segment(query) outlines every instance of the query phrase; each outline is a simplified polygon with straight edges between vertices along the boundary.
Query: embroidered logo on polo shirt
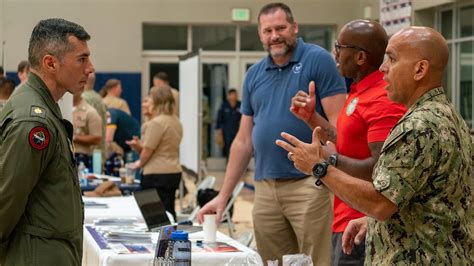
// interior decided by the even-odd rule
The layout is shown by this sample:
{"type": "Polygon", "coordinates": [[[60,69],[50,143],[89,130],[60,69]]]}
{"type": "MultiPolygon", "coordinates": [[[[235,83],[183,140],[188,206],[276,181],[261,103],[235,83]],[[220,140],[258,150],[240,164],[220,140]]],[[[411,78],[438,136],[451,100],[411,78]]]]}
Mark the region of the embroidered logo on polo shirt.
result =
{"type": "Polygon", "coordinates": [[[299,64],[295,64],[292,68],[293,73],[297,74],[301,72],[302,68],[302,63],[297,63],[299,64]]]}
{"type": "Polygon", "coordinates": [[[348,116],[353,115],[351,114],[355,111],[356,107],[357,104],[359,99],[357,97],[353,99],[352,99],[348,106],[347,105],[346,111],[346,115],[348,116]]]}

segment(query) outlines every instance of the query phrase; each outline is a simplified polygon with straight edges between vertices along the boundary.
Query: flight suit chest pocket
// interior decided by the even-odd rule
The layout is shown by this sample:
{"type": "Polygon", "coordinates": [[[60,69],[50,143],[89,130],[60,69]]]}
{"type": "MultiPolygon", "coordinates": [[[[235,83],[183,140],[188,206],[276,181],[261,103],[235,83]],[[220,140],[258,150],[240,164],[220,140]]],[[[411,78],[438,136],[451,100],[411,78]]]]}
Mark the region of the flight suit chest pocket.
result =
{"type": "Polygon", "coordinates": [[[58,160],[59,158],[58,165],[58,169],[56,170],[60,171],[61,175],[69,175],[74,172],[74,166],[72,161],[71,160],[71,153],[67,147],[67,140],[66,143],[64,143],[58,142],[57,146],[57,150],[59,153],[58,160]]]}

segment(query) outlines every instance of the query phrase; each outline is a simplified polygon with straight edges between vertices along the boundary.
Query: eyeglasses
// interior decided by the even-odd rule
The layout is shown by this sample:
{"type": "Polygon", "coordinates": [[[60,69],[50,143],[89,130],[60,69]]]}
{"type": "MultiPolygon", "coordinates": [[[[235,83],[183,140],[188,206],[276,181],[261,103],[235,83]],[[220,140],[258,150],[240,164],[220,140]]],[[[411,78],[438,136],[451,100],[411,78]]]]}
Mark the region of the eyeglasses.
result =
{"type": "Polygon", "coordinates": [[[348,48],[355,49],[369,53],[370,53],[370,52],[360,47],[352,45],[347,45],[339,44],[337,40],[336,40],[334,44],[335,48],[336,55],[337,54],[339,54],[342,47],[343,48],[348,48]]]}

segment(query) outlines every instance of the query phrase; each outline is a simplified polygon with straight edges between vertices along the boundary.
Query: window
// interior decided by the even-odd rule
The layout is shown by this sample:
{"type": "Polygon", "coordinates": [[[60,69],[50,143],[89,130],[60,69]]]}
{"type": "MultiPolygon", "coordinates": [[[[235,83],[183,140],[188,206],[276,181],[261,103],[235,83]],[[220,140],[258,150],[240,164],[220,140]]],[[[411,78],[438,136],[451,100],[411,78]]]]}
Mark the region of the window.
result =
{"type": "Polygon", "coordinates": [[[444,76],[443,84],[449,97],[472,130],[474,127],[474,123],[473,119],[474,115],[473,105],[474,99],[473,95],[474,57],[474,23],[472,18],[474,17],[474,5],[462,6],[454,5],[449,8],[440,10],[439,13],[439,20],[437,24],[441,32],[448,42],[450,55],[447,71],[444,76]]]}
{"type": "Polygon", "coordinates": [[[159,25],[143,24],[142,32],[143,46],[143,50],[187,50],[187,26],[173,25],[159,25]]]}
{"type": "Polygon", "coordinates": [[[474,14],[474,6],[469,6],[471,7],[461,8],[460,11],[460,37],[470,37],[474,36],[474,24],[473,20],[474,14]]]}
{"type": "Polygon", "coordinates": [[[453,28],[453,14],[452,10],[448,10],[441,13],[441,32],[446,39],[450,39],[452,38],[453,28]]]}
{"type": "Polygon", "coordinates": [[[241,26],[240,29],[240,47],[241,51],[262,51],[264,50],[259,38],[258,33],[258,26],[256,25],[249,25],[247,26],[241,26]]]}
{"type": "Polygon", "coordinates": [[[469,126],[469,127],[473,128],[473,111],[472,107],[473,103],[473,79],[474,69],[473,67],[474,55],[473,51],[474,41],[467,41],[460,43],[460,56],[459,60],[460,68],[459,74],[460,94],[459,110],[461,114],[465,119],[469,126]]]}
{"type": "Polygon", "coordinates": [[[204,50],[225,51],[235,51],[236,47],[236,26],[192,26],[192,47],[193,51],[197,51],[200,47],[204,50]]]}
{"type": "Polygon", "coordinates": [[[323,26],[305,25],[299,25],[299,31],[298,35],[303,38],[304,42],[316,44],[324,48],[330,52],[332,48],[331,43],[332,45],[331,36],[331,29],[328,27],[323,26]]]}

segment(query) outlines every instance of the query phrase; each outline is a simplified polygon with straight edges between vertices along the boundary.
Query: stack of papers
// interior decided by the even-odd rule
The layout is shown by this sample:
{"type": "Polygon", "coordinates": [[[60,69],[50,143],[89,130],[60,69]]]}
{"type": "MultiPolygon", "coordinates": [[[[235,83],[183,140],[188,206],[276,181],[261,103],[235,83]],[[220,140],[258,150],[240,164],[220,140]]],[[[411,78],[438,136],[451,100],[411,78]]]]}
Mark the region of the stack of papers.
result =
{"type": "Polygon", "coordinates": [[[139,221],[135,218],[102,218],[94,220],[94,225],[97,226],[132,226],[139,221]]]}
{"type": "Polygon", "coordinates": [[[84,201],[84,207],[87,208],[108,208],[108,204],[95,202],[96,201],[84,201]]]}

